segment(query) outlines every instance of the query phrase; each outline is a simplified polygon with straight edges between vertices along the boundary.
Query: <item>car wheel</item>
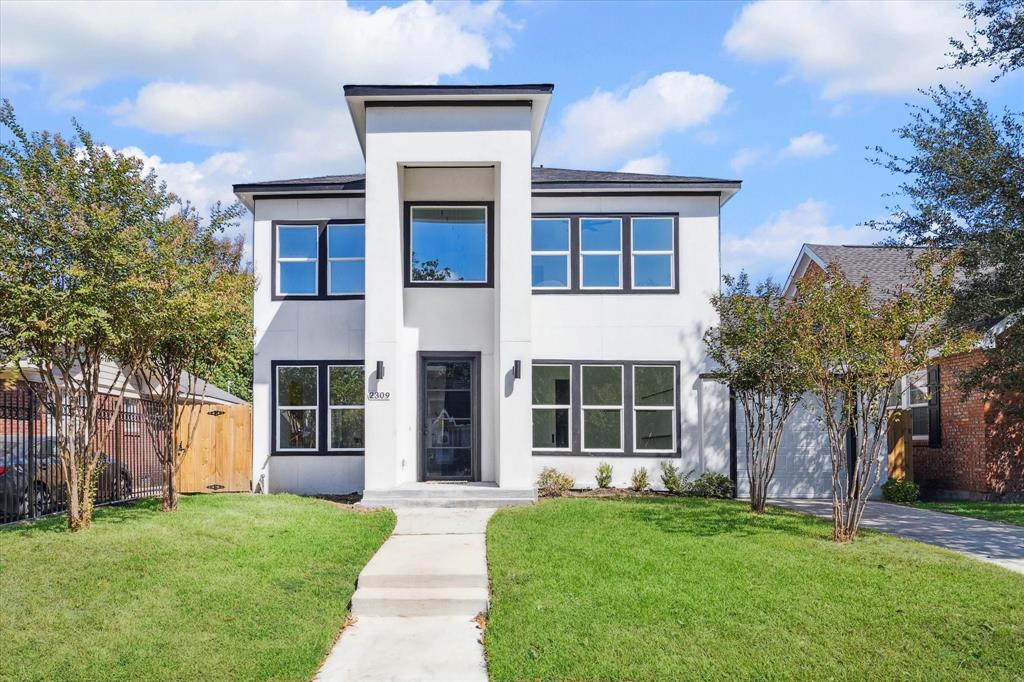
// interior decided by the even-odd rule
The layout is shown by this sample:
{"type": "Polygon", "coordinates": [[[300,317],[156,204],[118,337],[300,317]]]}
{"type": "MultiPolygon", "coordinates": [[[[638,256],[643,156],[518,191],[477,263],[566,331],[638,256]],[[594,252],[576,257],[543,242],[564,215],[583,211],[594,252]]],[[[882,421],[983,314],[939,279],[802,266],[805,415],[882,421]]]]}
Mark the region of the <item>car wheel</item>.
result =
{"type": "Polygon", "coordinates": [[[123,472],[118,480],[117,487],[115,494],[115,499],[120,500],[126,499],[132,495],[132,486],[130,476],[126,473],[123,472]]]}
{"type": "Polygon", "coordinates": [[[33,508],[34,516],[43,516],[49,513],[53,508],[53,499],[51,494],[43,484],[36,484],[34,498],[34,504],[33,508]]]}

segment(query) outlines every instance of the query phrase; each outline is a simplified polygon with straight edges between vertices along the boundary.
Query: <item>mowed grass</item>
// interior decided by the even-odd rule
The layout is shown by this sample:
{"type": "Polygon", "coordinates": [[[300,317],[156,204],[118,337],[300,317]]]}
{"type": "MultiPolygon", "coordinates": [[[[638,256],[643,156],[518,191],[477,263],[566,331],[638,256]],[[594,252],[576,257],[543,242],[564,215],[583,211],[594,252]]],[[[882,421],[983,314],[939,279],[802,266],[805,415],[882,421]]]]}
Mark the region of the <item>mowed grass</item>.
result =
{"type": "Polygon", "coordinates": [[[829,523],[775,508],[762,517],[752,517],[740,502],[679,498],[563,499],[498,512],[490,522],[487,539],[492,592],[486,643],[491,680],[566,680],[815,679],[1020,680],[1024,671],[1024,576],[928,546],[868,531],[851,546],[831,543],[829,523]]]}
{"type": "Polygon", "coordinates": [[[914,506],[931,510],[975,518],[1024,526],[1024,503],[1002,502],[943,501],[945,502],[915,502],[914,506]]]}
{"type": "Polygon", "coordinates": [[[177,513],[163,514],[154,499],[130,507],[98,509],[92,529],[75,534],[65,530],[63,517],[0,530],[0,680],[310,680],[343,625],[357,574],[395,526],[391,512],[358,513],[321,500],[285,495],[222,495],[183,496],[177,513]]]}

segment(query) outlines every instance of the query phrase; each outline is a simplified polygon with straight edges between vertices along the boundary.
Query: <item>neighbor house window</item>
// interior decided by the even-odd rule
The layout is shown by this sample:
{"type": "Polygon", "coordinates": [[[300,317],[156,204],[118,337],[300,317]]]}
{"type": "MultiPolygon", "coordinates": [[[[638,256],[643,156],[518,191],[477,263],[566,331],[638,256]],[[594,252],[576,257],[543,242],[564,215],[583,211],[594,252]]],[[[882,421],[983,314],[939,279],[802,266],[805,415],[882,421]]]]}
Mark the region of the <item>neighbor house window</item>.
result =
{"type": "Polygon", "coordinates": [[[582,448],[586,451],[621,451],[623,447],[623,367],[619,365],[583,365],[581,385],[582,427],[582,448]]]}
{"type": "Polygon", "coordinates": [[[532,222],[531,238],[532,248],[531,260],[532,286],[536,289],[567,289],[570,285],[570,220],[566,218],[535,218],[532,222]]]}
{"type": "Polygon", "coordinates": [[[635,365],[633,369],[633,404],[634,446],[637,451],[671,452],[675,450],[676,437],[675,433],[676,425],[676,370],[675,366],[635,365]]]}
{"type": "Polygon", "coordinates": [[[277,295],[315,296],[318,292],[318,236],[319,228],[317,224],[301,225],[280,225],[276,225],[276,267],[277,295]]]}
{"type": "Polygon", "coordinates": [[[327,255],[328,295],[357,295],[365,293],[365,226],[361,224],[327,224],[327,255]]]}
{"type": "Polygon", "coordinates": [[[567,365],[534,365],[532,373],[533,433],[533,448],[537,450],[569,450],[571,438],[571,367],[567,365]]]}
{"type": "Polygon", "coordinates": [[[633,287],[637,289],[672,289],[674,282],[674,220],[669,217],[645,217],[632,219],[631,241],[633,287]]]}
{"type": "Polygon", "coordinates": [[[318,446],[318,421],[319,407],[318,392],[318,366],[314,365],[277,366],[276,388],[277,420],[277,451],[315,451],[318,446]]]}
{"type": "Polygon", "coordinates": [[[407,239],[407,282],[413,285],[471,285],[484,286],[490,284],[489,229],[488,206],[412,206],[410,210],[407,239]]]}
{"type": "Polygon", "coordinates": [[[621,287],[622,253],[622,220],[618,218],[580,218],[580,239],[581,289],[617,289],[621,287]]]}
{"type": "Polygon", "coordinates": [[[919,370],[905,377],[905,388],[904,393],[907,409],[911,410],[912,416],[913,439],[918,440],[927,440],[929,433],[929,412],[928,408],[929,402],[927,370],[919,370]]]}
{"type": "Polygon", "coordinates": [[[364,445],[364,368],[360,365],[328,365],[328,429],[330,450],[364,450],[364,445]]]}

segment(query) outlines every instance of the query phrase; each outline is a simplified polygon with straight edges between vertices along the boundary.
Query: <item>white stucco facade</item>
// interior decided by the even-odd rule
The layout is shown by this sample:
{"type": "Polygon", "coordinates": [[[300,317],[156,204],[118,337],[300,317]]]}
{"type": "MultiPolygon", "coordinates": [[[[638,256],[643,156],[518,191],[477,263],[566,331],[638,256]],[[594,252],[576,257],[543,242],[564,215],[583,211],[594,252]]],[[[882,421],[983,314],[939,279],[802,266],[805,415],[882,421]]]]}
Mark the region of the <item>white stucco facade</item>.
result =
{"type": "Polygon", "coordinates": [[[521,100],[458,95],[450,104],[433,91],[420,97],[349,97],[366,160],[365,186],[309,184],[235,187],[254,213],[253,261],[256,274],[253,415],[253,482],[266,492],[340,493],[391,489],[425,479],[421,455],[423,399],[422,361],[431,354],[459,354],[475,358],[478,376],[474,412],[478,430],[473,478],[509,489],[531,489],[541,468],[549,465],[573,474],[581,486],[592,485],[598,462],[613,464],[615,484],[625,485],[634,467],[646,466],[656,484],[661,461],[671,461],[685,471],[730,471],[728,389],[701,376],[707,370],[702,335],[717,320],[708,298],[718,290],[720,210],[733,192],[674,184],[672,191],[611,179],[611,189],[539,187],[530,168],[547,100],[533,92],[528,106],[521,100]],[[671,454],[640,456],[623,452],[536,454],[533,448],[532,363],[539,360],[591,362],[662,363],[677,365],[676,451],[671,454]],[[676,219],[677,292],[535,293],[531,284],[531,219],[534,214],[599,215],[665,214],[676,219]],[[365,371],[365,448],[359,453],[281,453],[272,440],[276,409],[273,374],[276,363],[359,362],[365,371]],[[408,205],[418,202],[484,204],[494,215],[487,248],[493,253],[489,286],[408,286],[405,242],[408,205]],[[325,223],[337,220],[365,222],[365,293],[364,298],[297,300],[275,296],[275,221],[325,223]]]}

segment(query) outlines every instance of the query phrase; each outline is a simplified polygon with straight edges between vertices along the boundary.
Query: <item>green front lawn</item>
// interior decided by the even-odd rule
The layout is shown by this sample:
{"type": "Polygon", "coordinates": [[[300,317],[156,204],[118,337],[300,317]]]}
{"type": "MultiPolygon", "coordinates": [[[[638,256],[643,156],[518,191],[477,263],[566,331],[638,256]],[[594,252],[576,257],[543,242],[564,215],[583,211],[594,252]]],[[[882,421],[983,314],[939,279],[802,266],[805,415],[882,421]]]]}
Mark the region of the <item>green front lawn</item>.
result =
{"type": "Polygon", "coordinates": [[[65,531],[62,517],[0,530],[0,680],[310,680],[343,624],[357,574],[394,527],[392,513],[357,513],[325,501],[286,495],[222,495],[183,496],[178,512],[164,515],[154,499],[129,507],[100,509],[90,530],[75,534],[65,531]]]}
{"type": "Polygon", "coordinates": [[[881,534],[866,533],[852,545],[833,544],[830,524],[807,516],[774,509],[761,518],[752,517],[740,502],[678,498],[564,499],[497,512],[488,528],[488,559],[492,583],[492,602],[485,639],[492,680],[864,679],[1020,679],[1024,661],[1024,577],[933,547],[881,534]]]}
{"type": "Polygon", "coordinates": [[[1024,527],[1024,503],[998,502],[945,501],[943,502],[915,502],[914,506],[947,513],[1012,524],[1024,527]]]}

